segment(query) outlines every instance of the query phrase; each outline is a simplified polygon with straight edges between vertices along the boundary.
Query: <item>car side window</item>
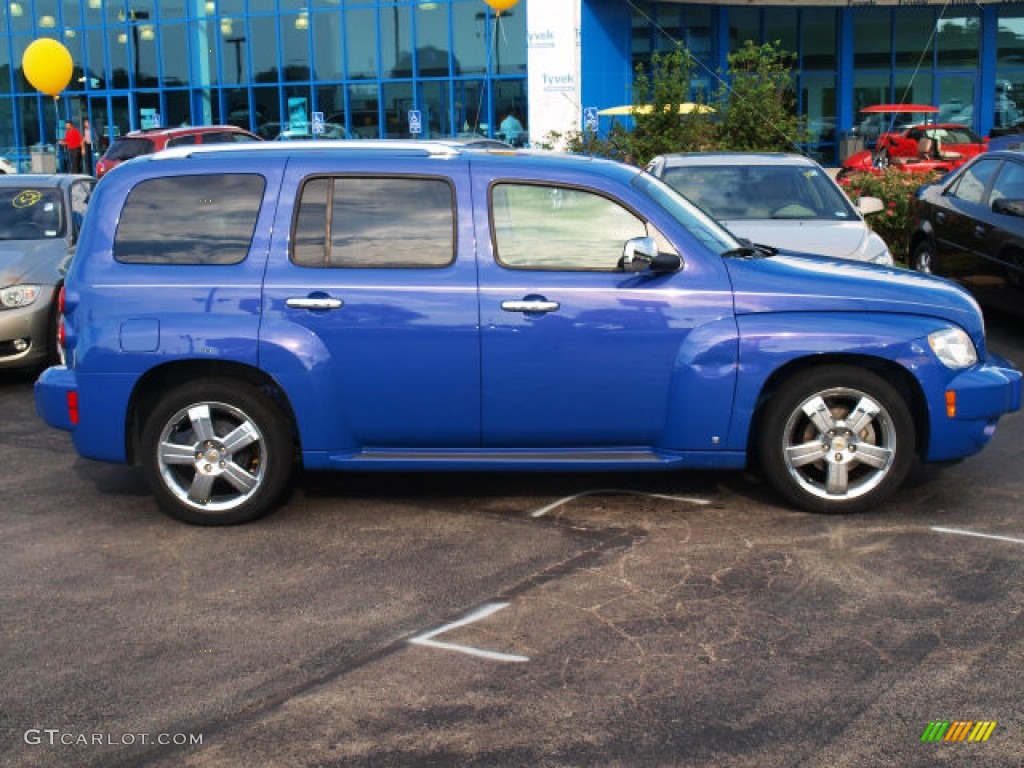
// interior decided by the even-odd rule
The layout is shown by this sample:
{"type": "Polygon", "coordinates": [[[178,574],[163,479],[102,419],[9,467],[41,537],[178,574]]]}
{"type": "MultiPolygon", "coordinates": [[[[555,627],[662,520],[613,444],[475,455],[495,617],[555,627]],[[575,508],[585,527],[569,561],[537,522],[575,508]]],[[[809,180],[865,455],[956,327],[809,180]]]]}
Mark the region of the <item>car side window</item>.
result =
{"type": "Polygon", "coordinates": [[[156,178],[143,181],[130,191],[122,211],[113,244],[113,258],[122,263],[157,264],[222,265],[239,263],[246,258],[251,244],[265,188],[265,178],[256,174],[212,174],[156,178]]]}
{"type": "Polygon", "coordinates": [[[455,196],[450,182],[444,179],[421,177],[322,177],[309,180],[302,187],[297,208],[291,258],[298,266],[346,268],[439,268],[452,264],[455,256],[455,196]]]}
{"type": "Polygon", "coordinates": [[[998,167],[1000,161],[987,159],[976,162],[967,167],[947,193],[955,198],[974,203],[983,203],[986,189],[990,180],[998,167]]]}
{"type": "Polygon", "coordinates": [[[580,271],[617,271],[623,252],[624,243],[633,238],[649,236],[646,223],[619,203],[598,193],[582,189],[541,184],[503,182],[492,186],[490,201],[497,261],[507,268],[580,271]]]}
{"type": "Polygon", "coordinates": [[[990,204],[999,199],[1024,200],[1024,165],[1011,161],[1005,161],[1001,168],[991,191],[989,200],[990,204]]]}
{"type": "Polygon", "coordinates": [[[192,134],[169,138],[166,143],[167,147],[190,145],[194,145],[198,143],[197,136],[193,134],[192,134]]]}

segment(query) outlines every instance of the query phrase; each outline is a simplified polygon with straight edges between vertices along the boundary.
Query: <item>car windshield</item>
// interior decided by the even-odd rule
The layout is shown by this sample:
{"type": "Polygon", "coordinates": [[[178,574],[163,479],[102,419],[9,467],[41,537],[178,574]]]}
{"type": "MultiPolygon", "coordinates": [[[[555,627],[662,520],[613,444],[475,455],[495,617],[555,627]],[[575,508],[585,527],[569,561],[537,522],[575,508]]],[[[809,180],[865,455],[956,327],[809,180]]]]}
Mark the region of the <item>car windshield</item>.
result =
{"type": "Polygon", "coordinates": [[[687,166],[666,167],[663,177],[666,182],[688,199],[720,221],[743,220],[792,219],[845,221],[856,220],[856,215],[848,199],[822,169],[806,165],[782,165],[760,166],[743,165],[713,166],[687,166]]]}
{"type": "Polygon", "coordinates": [[[125,161],[137,157],[155,152],[156,146],[152,140],[144,138],[136,138],[122,138],[115,141],[106,152],[105,158],[111,160],[125,161]]]}
{"type": "Polygon", "coordinates": [[[721,254],[738,249],[742,246],[732,235],[703,211],[692,204],[667,184],[647,173],[639,173],[633,180],[633,185],[667,212],[694,237],[715,253],[721,254]]]}
{"type": "Polygon", "coordinates": [[[17,186],[0,189],[0,240],[30,240],[51,239],[61,237],[64,231],[64,217],[60,191],[52,188],[30,187],[17,186]]]}

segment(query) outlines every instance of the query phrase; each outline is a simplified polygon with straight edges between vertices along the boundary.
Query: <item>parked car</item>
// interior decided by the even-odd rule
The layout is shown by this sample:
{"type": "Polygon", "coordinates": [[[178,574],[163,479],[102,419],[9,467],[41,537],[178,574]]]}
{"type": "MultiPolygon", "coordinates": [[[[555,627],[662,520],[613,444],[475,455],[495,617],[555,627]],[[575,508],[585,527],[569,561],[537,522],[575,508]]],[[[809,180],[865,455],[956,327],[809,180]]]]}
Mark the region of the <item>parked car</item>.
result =
{"type": "Polygon", "coordinates": [[[992,151],[978,157],[954,174],[917,192],[911,204],[911,266],[918,271],[946,276],[963,284],[985,305],[1016,313],[1024,312],[1024,154],[1013,151],[992,151]]]}
{"type": "Polygon", "coordinates": [[[651,161],[646,170],[662,179],[692,202],[700,206],[735,235],[756,243],[784,249],[891,265],[894,261],[887,245],[865,222],[863,215],[882,211],[885,205],[877,198],[865,197],[855,206],[824,169],[810,158],[793,154],[769,153],[724,153],[662,154],[651,161]]]}
{"type": "Polygon", "coordinates": [[[855,153],[842,162],[842,176],[859,171],[880,173],[890,166],[911,172],[939,171],[945,173],[959,167],[972,158],[988,149],[987,141],[967,126],[953,123],[925,124],[912,125],[901,130],[882,134],[873,149],[855,153]]]}
{"type": "Polygon", "coordinates": [[[308,126],[304,129],[298,128],[292,128],[286,125],[277,134],[274,138],[277,140],[341,140],[353,138],[349,134],[344,125],[336,123],[323,123],[323,132],[317,135],[313,135],[311,126],[308,126]]]}
{"type": "Polygon", "coordinates": [[[57,342],[59,289],[63,283],[66,264],[76,243],[82,219],[87,208],[95,180],[88,176],[59,174],[22,174],[14,176],[0,176],[0,369],[27,368],[61,361],[62,350],[57,342]]]}
{"type": "Polygon", "coordinates": [[[777,254],[746,246],[665,183],[629,165],[559,153],[470,151],[434,142],[363,141],[346,143],[270,142],[245,146],[181,148],[130,163],[99,184],[67,282],[64,301],[67,365],[48,368],[36,382],[36,407],[48,425],[71,431],[77,452],[90,459],[138,463],[163,510],[190,523],[213,525],[249,521],[276,507],[295,468],[349,470],[650,470],[760,467],[783,496],[809,511],[853,512],[881,502],[899,487],[915,460],[942,461],[968,456],[984,447],[1002,414],[1020,409],[1021,374],[986,350],[982,316],[968,293],[949,281],[848,260],[777,254]]]}
{"type": "Polygon", "coordinates": [[[234,125],[214,125],[212,126],[189,126],[140,130],[124,134],[113,141],[96,165],[96,175],[99,179],[122,162],[140,156],[151,154],[170,147],[202,144],[241,143],[262,140],[258,136],[234,125]]]}

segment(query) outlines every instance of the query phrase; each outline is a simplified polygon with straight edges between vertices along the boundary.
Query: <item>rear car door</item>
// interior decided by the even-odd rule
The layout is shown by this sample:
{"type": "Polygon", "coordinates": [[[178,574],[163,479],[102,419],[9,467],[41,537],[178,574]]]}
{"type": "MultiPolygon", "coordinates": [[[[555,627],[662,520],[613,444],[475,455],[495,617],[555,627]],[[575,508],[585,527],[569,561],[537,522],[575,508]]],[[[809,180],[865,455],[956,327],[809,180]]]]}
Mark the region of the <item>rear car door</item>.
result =
{"type": "Polygon", "coordinates": [[[476,281],[467,169],[463,160],[416,157],[396,159],[373,152],[294,155],[288,163],[265,282],[260,347],[261,366],[282,382],[291,395],[309,465],[317,466],[312,451],[351,454],[365,449],[478,446],[480,438],[480,359],[476,281]]]}

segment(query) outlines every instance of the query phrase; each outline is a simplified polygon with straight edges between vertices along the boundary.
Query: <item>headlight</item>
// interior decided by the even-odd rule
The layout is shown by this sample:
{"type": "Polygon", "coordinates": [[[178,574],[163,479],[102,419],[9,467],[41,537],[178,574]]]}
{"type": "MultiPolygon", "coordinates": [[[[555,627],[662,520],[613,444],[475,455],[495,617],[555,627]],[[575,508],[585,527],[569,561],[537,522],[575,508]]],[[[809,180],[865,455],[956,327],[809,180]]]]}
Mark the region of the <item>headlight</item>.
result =
{"type": "Polygon", "coordinates": [[[977,353],[972,340],[964,331],[958,328],[946,328],[932,333],[928,337],[929,344],[940,361],[949,368],[956,369],[967,368],[977,363],[977,353]]]}
{"type": "Polygon", "coordinates": [[[24,284],[25,285],[15,285],[0,289],[0,306],[7,308],[16,308],[30,305],[35,302],[40,294],[40,286],[24,284]]]}

